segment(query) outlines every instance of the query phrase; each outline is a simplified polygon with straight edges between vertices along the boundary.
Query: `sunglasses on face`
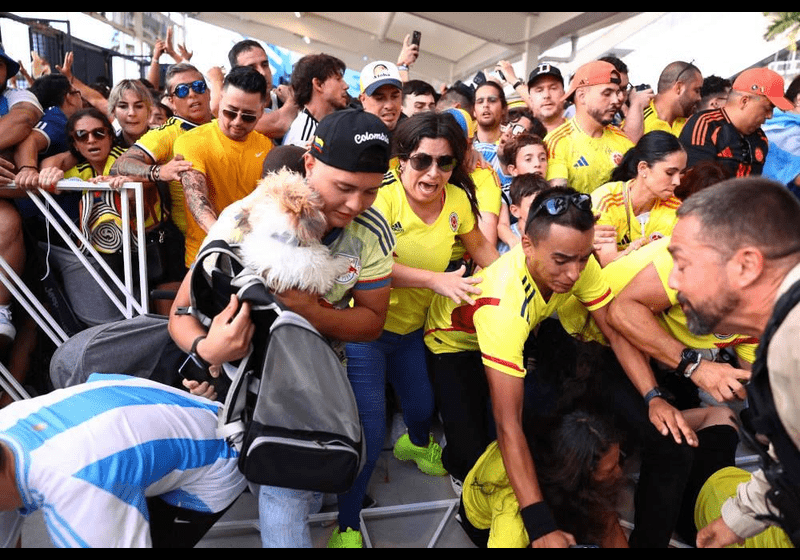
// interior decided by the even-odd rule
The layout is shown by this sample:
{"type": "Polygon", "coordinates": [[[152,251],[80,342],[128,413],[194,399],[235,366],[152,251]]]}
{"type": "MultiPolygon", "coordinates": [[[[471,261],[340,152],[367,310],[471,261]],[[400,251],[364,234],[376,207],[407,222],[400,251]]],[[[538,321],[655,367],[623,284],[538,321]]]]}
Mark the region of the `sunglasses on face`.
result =
{"type": "MultiPolygon", "coordinates": [[[[434,161],[434,157],[428,154],[418,153],[409,157],[409,162],[412,168],[417,171],[425,171],[430,168],[434,161]]],[[[450,172],[456,167],[458,160],[453,156],[440,156],[435,159],[437,167],[444,172],[450,172]]]]}
{"type": "Polygon", "coordinates": [[[228,109],[222,109],[221,111],[228,120],[233,121],[239,116],[242,120],[242,121],[246,123],[251,124],[257,121],[259,117],[259,115],[252,113],[247,113],[240,111],[235,111],[228,109]]]}
{"type": "Polygon", "coordinates": [[[89,141],[89,137],[93,135],[96,140],[102,140],[106,138],[109,134],[106,128],[99,128],[92,130],[76,130],[73,135],[76,142],[85,142],[89,141]]]}
{"type": "Polygon", "coordinates": [[[204,94],[208,88],[204,80],[197,80],[190,83],[186,83],[178,84],[173,91],[172,95],[181,99],[187,97],[191,90],[198,94],[204,94]]]}
{"type": "Polygon", "coordinates": [[[510,130],[511,135],[515,136],[527,131],[526,129],[522,124],[508,123],[501,126],[501,132],[507,132],[510,130]]]}
{"type": "Polygon", "coordinates": [[[558,216],[564,214],[568,209],[570,203],[582,211],[592,213],[592,201],[590,195],[583,193],[576,193],[574,194],[566,194],[549,197],[538,204],[535,210],[530,213],[530,217],[537,215],[543,211],[552,216],[558,216]]]}

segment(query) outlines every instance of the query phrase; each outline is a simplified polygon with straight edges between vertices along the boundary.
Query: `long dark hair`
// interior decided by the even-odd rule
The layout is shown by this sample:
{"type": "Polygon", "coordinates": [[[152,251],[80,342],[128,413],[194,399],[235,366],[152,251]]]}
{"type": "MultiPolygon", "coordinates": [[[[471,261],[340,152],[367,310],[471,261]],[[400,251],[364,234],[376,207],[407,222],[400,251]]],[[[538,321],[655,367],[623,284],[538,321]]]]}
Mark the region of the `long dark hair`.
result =
{"type": "Polygon", "coordinates": [[[622,480],[612,480],[602,483],[592,479],[599,461],[621,439],[604,417],[580,410],[576,410],[550,419],[543,419],[528,415],[525,420],[524,431],[536,465],[537,475],[544,498],[551,510],[559,528],[573,534],[579,543],[601,543],[608,526],[607,512],[613,511],[622,480]]]}
{"type": "Polygon", "coordinates": [[[463,131],[453,116],[448,113],[424,112],[400,121],[392,136],[392,155],[403,161],[407,161],[409,157],[418,146],[423,138],[445,138],[458,162],[448,182],[466,191],[472,211],[478,221],[480,216],[475,191],[475,185],[466,168],[467,142],[463,131]]]}
{"type": "Polygon", "coordinates": [[[93,107],[90,107],[79,110],[69,117],[66,126],[66,132],[69,142],[69,150],[80,162],[84,162],[85,158],[78,150],[75,144],[74,134],[76,124],[81,118],[88,117],[94,118],[100,121],[107,130],[111,140],[111,148],[117,145],[113,127],[107,116],[104,113],[93,107]]]}
{"type": "Polygon", "coordinates": [[[626,181],[637,177],[639,163],[643,161],[650,166],[662,161],[670,154],[685,150],[676,136],[665,131],[651,131],[641,137],[638,143],[626,153],[618,166],[613,170],[610,181],[626,181]]]}

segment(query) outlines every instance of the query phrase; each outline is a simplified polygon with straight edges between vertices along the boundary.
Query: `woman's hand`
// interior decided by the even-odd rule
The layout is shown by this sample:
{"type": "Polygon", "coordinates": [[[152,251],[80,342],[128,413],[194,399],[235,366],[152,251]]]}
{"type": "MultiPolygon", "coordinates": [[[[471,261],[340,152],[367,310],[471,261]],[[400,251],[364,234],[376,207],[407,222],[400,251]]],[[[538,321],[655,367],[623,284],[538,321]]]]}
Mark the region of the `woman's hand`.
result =
{"type": "Polygon", "coordinates": [[[463,264],[457,271],[436,273],[433,278],[431,288],[435,293],[449,298],[458,304],[463,302],[474,306],[475,302],[470,295],[479,295],[483,292],[477,286],[483,279],[479,277],[464,277],[466,268],[463,264]]]}

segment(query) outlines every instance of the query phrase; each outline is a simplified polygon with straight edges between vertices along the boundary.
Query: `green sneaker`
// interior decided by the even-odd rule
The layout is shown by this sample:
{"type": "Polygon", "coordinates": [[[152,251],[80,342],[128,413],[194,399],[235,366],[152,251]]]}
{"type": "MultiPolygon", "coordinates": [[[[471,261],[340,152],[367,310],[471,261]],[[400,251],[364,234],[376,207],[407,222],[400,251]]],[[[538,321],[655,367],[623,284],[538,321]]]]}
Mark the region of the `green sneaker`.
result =
{"type": "Polygon", "coordinates": [[[345,532],[340,532],[339,527],[336,527],[333,532],[327,544],[327,548],[363,548],[362,533],[349,527],[345,532]]]}
{"type": "Polygon", "coordinates": [[[447,474],[446,470],[443,466],[441,457],[442,450],[438,443],[435,442],[431,434],[429,442],[427,447],[414,446],[407,433],[399,438],[395,444],[393,452],[395,457],[400,460],[411,460],[415,461],[419,469],[426,474],[433,476],[443,476],[447,474]]]}

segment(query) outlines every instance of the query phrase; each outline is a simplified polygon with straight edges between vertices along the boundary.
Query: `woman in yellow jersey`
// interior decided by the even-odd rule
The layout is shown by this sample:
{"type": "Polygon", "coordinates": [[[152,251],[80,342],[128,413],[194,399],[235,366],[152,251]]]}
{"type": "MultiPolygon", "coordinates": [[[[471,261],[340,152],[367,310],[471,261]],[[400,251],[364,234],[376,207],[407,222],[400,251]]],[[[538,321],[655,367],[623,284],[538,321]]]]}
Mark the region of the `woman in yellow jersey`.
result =
{"type": "Polygon", "coordinates": [[[385,383],[391,382],[400,399],[408,432],[399,439],[394,448],[394,455],[403,460],[414,460],[422,471],[432,475],[446,475],[441,462],[441,449],[430,434],[434,406],[433,391],[428,377],[422,331],[428,307],[434,293],[472,302],[472,296],[480,292],[477,279],[463,277],[464,267],[455,272],[446,272],[456,236],[462,241],[475,262],[484,268],[497,257],[497,252],[478,229],[478,212],[473,183],[463,165],[467,139],[452,115],[428,112],[419,114],[402,121],[394,132],[392,152],[399,164],[387,174],[374,206],[383,213],[397,240],[390,303],[383,333],[375,342],[347,344],[348,373],[357,401],[367,441],[367,463],[350,492],[339,496],[339,528],[342,532],[359,530],[359,515],[367,486],[385,438],[385,383]]]}
{"type": "MultiPolygon", "coordinates": [[[[579,544],[603,547],[626,548],[628,543],[615,510],[624,483],[620,460],[620,436],[606,419],[588,412],[578,410],[555,418],[536,418],[529,411],[526,415],[524,429],[527,442],[535,461],[537,474],[546,503],[550,506],[558,526],[573,535],[579,544]]],[[[524,525],[518,502],[504,466],[497,442],[492,442],[465,478],[462,495],[460,521],[469,538],[479,547],[525,548],[531,542],[524,525]]]]}
{"type": "Polygon", "coordinates": [[[642,136],[637,145],[626,153],[618,167],[613,171],[610,182],[591,192],[595,214],[599,214],[598,225],[612,225],[616,231],[616,244],[604,243],[598,248],[598,260],[602,266],[650,241],[670,235],[676,219],[675,213],[681,202],[673,193],[679,185],[687,160],[686,152],[676,137],[663,131],[654,131],[642,136]]]}
{"type": "MultiPolygon", "coordinates": [[[[40,173],[40,185],[44,187],[51,186],[62,179],[74,179],[92,182],[112,182],[115,186],[131,180],[124,176],[107,177],[110,168],[123,151],[115,142],[112,125],[109,120],[101,111],[91,107],[77,112],[67,121],[66,130],[70,144],[70,152],[79,163],[65,171],[57,167],[43,168],[40,173]]],[[[119,273],[122,265],[122,236],[119,193],[106,191],[82,191],[78,227],[113,269],[119,273]]],[[[80,320],[89,326],[123,318],[122,313],[109,299],[70,251],[53,245],[49,250],[56,267],[60,269],[67,294],[74,311],[80,320]]],[[[150,223],[157,219],[159,210],[157,200],[150,200],[145,209],[145,218],[150,223]]]]}

